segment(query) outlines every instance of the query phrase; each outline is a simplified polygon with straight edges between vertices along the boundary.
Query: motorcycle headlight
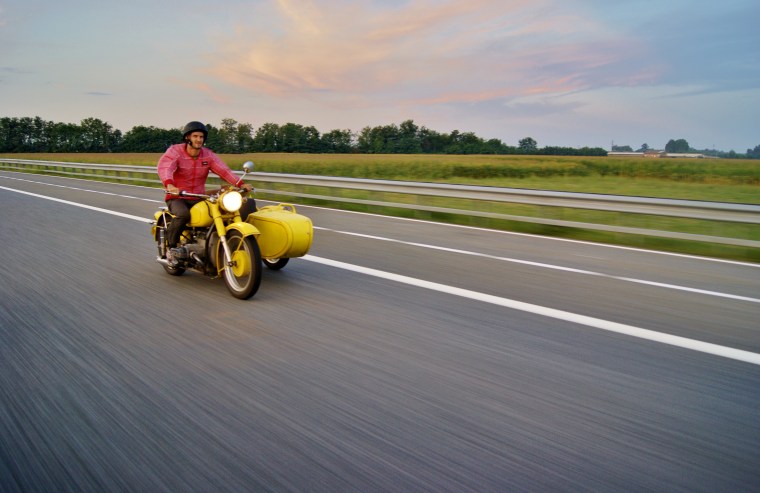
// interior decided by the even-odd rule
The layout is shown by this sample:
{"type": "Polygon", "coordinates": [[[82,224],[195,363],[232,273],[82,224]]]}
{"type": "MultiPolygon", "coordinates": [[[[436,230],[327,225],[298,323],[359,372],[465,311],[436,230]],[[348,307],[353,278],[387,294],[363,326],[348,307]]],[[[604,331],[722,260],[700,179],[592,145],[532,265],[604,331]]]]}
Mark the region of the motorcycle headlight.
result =
{"type": "Polygon", "coordinates": [[[221,205],[224,210],[228,212],[236,212],[242,207],[243,201],[243,197],[239,192],[235,191],[230,191],[223,194],[221,198],[221,205]]]}

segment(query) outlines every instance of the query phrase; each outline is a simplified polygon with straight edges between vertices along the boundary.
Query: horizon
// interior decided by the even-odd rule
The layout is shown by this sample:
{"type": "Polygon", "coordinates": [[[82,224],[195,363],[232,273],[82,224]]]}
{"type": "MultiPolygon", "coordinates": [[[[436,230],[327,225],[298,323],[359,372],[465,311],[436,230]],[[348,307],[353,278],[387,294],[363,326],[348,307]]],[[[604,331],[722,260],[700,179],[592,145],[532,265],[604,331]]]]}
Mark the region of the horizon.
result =
{"type": "Polygon", "coordinates": [[[760,6],[751,0],[672,2],[656,4],[640,0],[610,3],[599,0],[475,0],[466,4],[440,0],[219,1],[212,7],[198,0],[112,4],[91,0],[66,5],[48,0],[9,0],[0,5],[0,106],[8,117],[39,117],[47,121],[77,123],[92,116],[125,133],[137,125],[176,129],[192,119],[214,124],[227,117],[258,128],[265,123],[295,123],[325,132],[397,124],[406,120],[439,133],[470,132],[485,140],[498,139],[510,147],[529,136],[540,146],[609,148],[613,145],[663,148],[669,139],[686,139],[692,148],[744,152],[760,144],[755,116],[760,108],[760,32],[754,25],[760,6]]]}

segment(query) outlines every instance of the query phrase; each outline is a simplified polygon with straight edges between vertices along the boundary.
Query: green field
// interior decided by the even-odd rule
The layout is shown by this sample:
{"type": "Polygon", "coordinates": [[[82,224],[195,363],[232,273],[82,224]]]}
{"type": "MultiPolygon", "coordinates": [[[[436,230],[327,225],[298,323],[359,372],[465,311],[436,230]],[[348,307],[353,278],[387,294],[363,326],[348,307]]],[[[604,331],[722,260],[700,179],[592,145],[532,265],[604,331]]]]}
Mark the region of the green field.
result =
{"type": "MultiPolygon", "coordinates": [[[[256,171],[330,176],[448,183],[710,201],[760,204],[760,160],[682,159],[627,157],[489,156],[433,155],[269,154],[221,155],[233,169],[241,169],[243,161],[251,160],[256,163],[256,171]]],[[[644,235],[607,232],[584,228],[559,227],[512,220],[487,218],[411,209],[303,198],[303,194],[334,196],[367,201],[415,204],[452,209],[474,210],[504,215],[523,216],[748,240],[760,242],[760,229],[758,225],[518,204],[473,202],[450,198],[413,196],[266,183],[266,187],[279,193],[274,194],[259,193],[259,198],[330,206],[353,210],[396,215],[538,234],[702,255],[760,262],[760,249],[707,242],[670,239],[644,235]]],[[[161,154],[9,154],[0,157],[69,162],[155,166],[161,154]]]]}

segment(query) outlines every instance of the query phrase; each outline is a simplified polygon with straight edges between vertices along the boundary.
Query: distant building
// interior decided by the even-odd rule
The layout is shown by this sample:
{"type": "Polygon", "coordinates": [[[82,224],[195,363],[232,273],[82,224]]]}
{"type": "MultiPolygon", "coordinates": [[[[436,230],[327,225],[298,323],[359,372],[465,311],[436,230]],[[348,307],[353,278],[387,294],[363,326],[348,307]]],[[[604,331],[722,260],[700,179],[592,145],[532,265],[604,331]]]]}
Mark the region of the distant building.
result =
{"type": "Polygon", "coordinates": [[[707,157],[704,154],[700,153],[663,153],[665,154],[661,157],[676,158],[703,158],[707,157]]]}
{"type": "Polygon", "coordinates": [[[649,150],[642,152],[620,152],[616,151],[607,153],[608,156],[636,156],[650,158],[704,158],[708,157],[701,153],[670,153],[660,150],[649,150]]]}
{"type": "Polygon", "coordinates": [[[639,152],[612,151],[607,153],[608,156],[642,156],[642,154],[643,153],[639,152]]]}

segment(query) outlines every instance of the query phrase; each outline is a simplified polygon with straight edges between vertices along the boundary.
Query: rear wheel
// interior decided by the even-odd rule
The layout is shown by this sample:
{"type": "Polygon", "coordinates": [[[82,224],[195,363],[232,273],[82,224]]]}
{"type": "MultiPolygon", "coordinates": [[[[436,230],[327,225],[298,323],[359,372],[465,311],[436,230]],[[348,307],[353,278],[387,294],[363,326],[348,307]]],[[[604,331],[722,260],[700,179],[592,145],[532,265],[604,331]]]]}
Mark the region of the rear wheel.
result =
{"type": "Polygon", "coordinates": [[[224,258],[224,250],[220,242],[217,255],[217,265],[223,268],[222,274],[228,289],[233,296],[240,299],[248,299],[256,293],[260,285],[261,279],[261,268],[262,262],[259,248],[254,236],[243,236],[239,231],[233,230],[227,234],[227,243],[232,256],[231,266],[227,264],[224,258]]]}
{"type": "Polygon", "coordinates": [[[283,268],[288,262],[290,258],[283,258],[271,259],[263,258],[263,262],[266,267],[273,270],[279,270],[283,268]]]}
{"type": "Polygon", "coordinates": [[[186,269],[182,267],[175,266],[171,266],[164,264],[163,263],[163,267],[166,272],[171,275],[176,276],[180,276],[184,273],[186,269]]]}

